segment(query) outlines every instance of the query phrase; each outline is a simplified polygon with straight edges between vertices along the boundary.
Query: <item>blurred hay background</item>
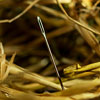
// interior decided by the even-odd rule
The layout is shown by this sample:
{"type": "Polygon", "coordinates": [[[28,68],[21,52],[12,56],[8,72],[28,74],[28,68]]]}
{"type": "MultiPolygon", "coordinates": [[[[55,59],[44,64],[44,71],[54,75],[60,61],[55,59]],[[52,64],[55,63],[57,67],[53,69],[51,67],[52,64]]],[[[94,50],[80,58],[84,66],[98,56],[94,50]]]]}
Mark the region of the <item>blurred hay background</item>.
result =
{"type": "MultiPolygon", "coordinates": [[[[4,46],[5,54],[7,54],[7,58],[8,60],[15,51],[17,54],[15,58],[14,63],[23,67],[27,69],[32,72],[35,72],[41,75],[48,76],[55,76],[56,78],[56,74],[53,66],[51,63],[48,51],[44,40],[37,22],[37,16],[40,16],[43,22],[46,32],[47,37],[54,56],[55,57],[58,68],[62,77],[64,77],[63,70],[66,67],[75,64],[79,64],[84,65],[100,61],[100,43],[99,45],[100,37],[100,7],[99,0],[59,0],[70,17],[70,18],[66,17],[64,13],[61,10],[56,1],[57,0],[4,0],[0,0],[0,40],[3,44],[4,46]],[[73,21],[73,19],[85,26],[87,28],[84,28],[73,21]],[[91,29],[95,31],[90,31],[86,29],[91,29]],[[69,19],[72,18],[72,20],[69,19]]],[[[38,91],[41,92],[42,90],[38,91]]]]}
{"type": "MultiPolygon", "coordinates": [[[[55,0],[48,1],[44,0],[41,1],[37,0],[39,2],[34,4],[32,8],[29,10],[22,16],[12,22],[8,23],[7,21],[2,22],[2,20],[9,19],[10,19],[16,16],[21,13],[25,9],[35,1],[17,0],[1,0],[0,3],[0,17],[1,21],[0,28],[0,38],[2,43],[3,43],[5,49],[5,53],[9,56],[8,57],[12,55],[12,53],[17,52],[17,55],[15,59],[15,63],[20,65],[24,67],[30,68],[30,66],[34,66],[33,68],[38,65],[43,59],[47,61],[50,66],[48,51],[45,45],[45,42],[41,34],[36,18],[38,16],[40,16],[43,22],[50,45],[53,53],[56,59],[59,63],[58,65],[63,64],[68,65],[73,64],[78,62],[82,63],[82,65],[94,62],[99,61],[99,54],[100,56],[99,47],[99,35],[95,35],[94,33],[90,33],[86,30],[81,30],[81,33],[78,32],[79,28],[80,27],[76,27],[71,21],[67,20],[66,19],[64,14],[62,13],[55,0]]],[[[80,20],[83,23],[84,20],[84,23],[91,26],[99,31],[99,24],[100,26],[99,17],[99,8],[98,6],[94,7],[96,1],[97,0],[93,1],[88,0],[87,2],[83,0],[76,1],[76,0],[64,0],[60,2],[64,4],[64,6],[69,15],[70,16],[78,21],[80,20]]],[[[63,70],[63,67],[60,68],[60,65],[59,68],[63,70]]],[[[45,68],[43,65],[43,71],[45,68]]]]}

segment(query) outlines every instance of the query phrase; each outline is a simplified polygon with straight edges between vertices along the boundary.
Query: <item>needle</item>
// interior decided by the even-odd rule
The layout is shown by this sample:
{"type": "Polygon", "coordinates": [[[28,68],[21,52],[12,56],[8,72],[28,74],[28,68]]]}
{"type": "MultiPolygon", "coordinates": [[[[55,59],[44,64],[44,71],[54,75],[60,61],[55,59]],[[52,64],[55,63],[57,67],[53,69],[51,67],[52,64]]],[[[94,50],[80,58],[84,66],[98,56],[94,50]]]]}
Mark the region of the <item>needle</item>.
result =
{"type": "Polygon", "coordinates": [[[45,32],[42,22],[39,16],[38,15],[37,19],[39,26],[41,30],[41,32],[46,42],[46,44],[50,54],[52,62],[55,68],[57,75],[58,78],[61,86],[62,90],[64,90],[64,87],[62,83],[60,75],[57,68],[56,64],[54,60],[53,55],[50,48],[47,38],[45,32]]]}

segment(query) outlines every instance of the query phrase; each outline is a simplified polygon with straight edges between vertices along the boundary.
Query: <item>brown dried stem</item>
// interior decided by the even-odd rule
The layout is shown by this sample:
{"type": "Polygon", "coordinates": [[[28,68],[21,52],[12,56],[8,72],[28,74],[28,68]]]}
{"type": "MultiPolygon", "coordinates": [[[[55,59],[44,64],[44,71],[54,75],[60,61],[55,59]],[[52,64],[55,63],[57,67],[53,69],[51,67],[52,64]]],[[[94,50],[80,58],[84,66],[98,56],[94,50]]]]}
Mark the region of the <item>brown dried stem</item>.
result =
{"type": "Polygon", "coordinates": [[[22,16],[28,11],[37,3],[41,0],[36,0],[32,2],[31,3],[27,8],[26,6],[26,9],[16,16],[11,19],[0,20],[0,23],[10,23],[16,20],[22,16]]]}

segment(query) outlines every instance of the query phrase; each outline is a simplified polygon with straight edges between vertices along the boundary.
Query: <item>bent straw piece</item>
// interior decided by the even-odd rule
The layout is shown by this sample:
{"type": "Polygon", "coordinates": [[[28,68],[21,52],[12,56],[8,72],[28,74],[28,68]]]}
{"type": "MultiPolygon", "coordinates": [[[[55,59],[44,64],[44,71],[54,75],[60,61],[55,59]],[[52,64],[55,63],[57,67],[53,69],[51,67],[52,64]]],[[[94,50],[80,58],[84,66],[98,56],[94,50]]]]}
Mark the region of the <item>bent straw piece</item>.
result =
{"type": "Polygon", "coordinates": [[[100,62],[98,62],[84,66],[81,68],[77,70],[74,70],[74,72],[81,72],[91,70],[95,69],[100,67],[100,62]]]}
{"type": "Polygon", "coordinates": [[[0,20],[0,23],[11,23],[16,20],[22,16],[32,8],[33,6],[34,5],[40,1],[41,0],[33,0],[35,1],[31,2],[31,4],[27,7],[24,9],[25,10],[21,12],[21,13],[14,17],[10,19],[8,19],[0,20]]]}
{"type": "Polygon", "coordinates": [[[55,68],[57,75],[58,78],[61,86],[61,87],[63,91],[64,87],[62,83],[61,78],[56,65],[51,51],[47,38],[45,32],[42,22],[39,16],[38,15],[37,19],[39,26],[41,30],[41,32],[46,42],[46,44],[50,54],[52,62],[55,68]]]}

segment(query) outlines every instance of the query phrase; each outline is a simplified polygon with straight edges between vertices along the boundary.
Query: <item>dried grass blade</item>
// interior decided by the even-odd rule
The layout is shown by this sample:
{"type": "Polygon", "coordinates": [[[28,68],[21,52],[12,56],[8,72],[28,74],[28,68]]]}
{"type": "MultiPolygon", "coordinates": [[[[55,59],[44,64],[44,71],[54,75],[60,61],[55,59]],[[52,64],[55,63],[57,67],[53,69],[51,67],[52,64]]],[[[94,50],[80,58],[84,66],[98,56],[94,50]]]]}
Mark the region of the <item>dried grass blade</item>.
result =
{"type": "Polygon", "coordinates": [[[4,77],[6,70],[7,66],[5,62],[6,62],[5,58],[6,60],[6,55],[4,55],[6,54],[2,55],[0,61],[1,59],[0,64],[0,80],[3,81],[4,80],[3,76],[4,77]]]}
{"type": "Polygon", "coordinates": [[[100,56],[100,46],[99,41],[98,41],[93,33],[83,28],[78,25],[76,25],[76,29],[78,30],[81,35],[90,46],[94,49],[96,53],[100,56]]]}
{"type": "Polygon", "coordinates": [[[100,86],[100,79],[96,80],[87,80],[81,81],[78,83],[77,83],[70,87],[66,90],[64,90],[59,92],[53,93],[53,95],[58,96],[72,96],[80,94],[89,92],[93,90],[94,88],[95,90],[97,86],[100,86]]]}
{"type": "Polygon", "coordinates": [[[75,20],[69,16],[63,7],[59,0],[56,0],[59,6],[65,15],[67,20],[69,19],[69,20],[75,24],[76,24],[88,30],[89,31],[94,32],[92,33],[99,34],[100,36],[100,32],[98,32],[98,31],[94,29],[89,27],[90,26],[85,26],[85,25],[75,20]]]}
{"type": "Polygon", "coordinates": [[[11,19],[0,20],[0,23],[10,23],[16,20],[26,13],[26,12],[32,8],[33,6],[34,5],[40,1],[41,0],[35,0],[27,7],[26,8],[26,9],[16,16],[11,19]]]}
{"type": "MultiPolygon", "coordinates": [[[[22,78],[23,76],[23,78],[31,81],[36,82],[40,84],[54,88],[58,90],[62,90],[60,86],[60,85],[57,84],[52,82],[41,76],[35,73],[29,72],[29,71],[14,64],[13,64],[9,67],[11,67],[10,72],[12,74],[17,75],[21,75],[22,78]]],[[[65,86],[64,88],[66,89],[65,86]]]]}
{"type": "Polygon", "coordinates": [[[2,43],[0,41],[0,55],[4,54],[4,51],[2,43]]]}

